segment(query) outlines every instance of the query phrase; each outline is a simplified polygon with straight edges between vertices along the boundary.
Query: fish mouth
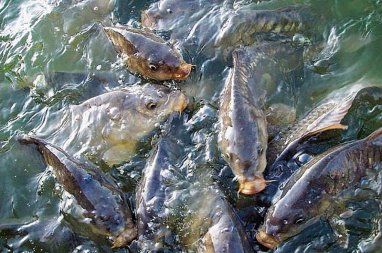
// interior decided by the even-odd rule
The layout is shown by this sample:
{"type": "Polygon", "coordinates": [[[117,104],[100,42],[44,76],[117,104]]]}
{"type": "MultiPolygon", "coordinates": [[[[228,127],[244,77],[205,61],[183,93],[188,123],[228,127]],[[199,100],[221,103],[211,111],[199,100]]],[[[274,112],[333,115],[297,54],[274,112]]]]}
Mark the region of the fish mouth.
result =
{"type": "Polygon", "coordinates": [[[239,181],[240,186],[239,187],[239,192],[246,195],[252,195],[262,191],[266,188],[267,184],[267,181],[262,177],[256,176],[255,179],[249,181],[245,179],[239,181]]]}
{"type": "Polygon", "coordinates": [[[193,65],[186,63],[182,63],[176,70],[174,74],[173,75],[173,79],[176,80],[184,80],[190,75],[191,71],[193,65]]]}
{"type": "Polygon", "coordinates": [[[257,234],[256,235],[256,240],[262,245],[270,249],[274,249],[276,247],[280,244],[280,240],[279,240],[274,236],[268,234],[263,230],[259,230],[257,234]]]}
{"type": "Polygon", "coordinates": [[[178,94],[174,95],[176,96],[176,99],[173,104],[173,110],[177,112],[181,112],[186,108],[188,104],[188,100],[187,96],[182,93],[181,91],[177,91],[178,94]]]}
{"type": "Polygon", "coordinates": [[[146,27],[155,28],[156,26],[156,19],[157,18],[153,17],[146,12],[148,11],[143,11],[141,14],[141,20],[142,26],[146,27]]]}
{"type": "Polygon", "coordinates": [[[119,248],[125,246],[137,237],[137,228],[135,227],[131,228],[129,228],[125,230],[116,237],[113,241],[112,248],[119,248]]]}

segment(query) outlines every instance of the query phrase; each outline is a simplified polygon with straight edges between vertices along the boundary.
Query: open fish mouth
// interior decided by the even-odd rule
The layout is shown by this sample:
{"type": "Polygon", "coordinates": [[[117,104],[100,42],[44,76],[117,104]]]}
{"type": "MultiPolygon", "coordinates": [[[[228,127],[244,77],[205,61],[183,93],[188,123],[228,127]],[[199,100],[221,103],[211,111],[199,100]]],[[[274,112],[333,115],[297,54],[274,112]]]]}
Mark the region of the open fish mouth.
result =
{"type": "Polygon", "coordinates": [[[184,80],[190,75],[191,71],[193,65],[191,64],[186,63],[182,63],[175,71],[175,73],[173,75],[173,79],[176,80],[184,80]]]}
{"type": "Polygon", "coordinates": [[[141,22],[144,27],[146,27],[155,28],[156,24],[156,22],[155,17],[153,17],[146,12],[148,11],[143,11],[141,14],[141,22]]]}
{"type": "Polygon", "coordinates": [[[262,245],[268,248],[273,249],[279,245],[280,243],[280,241],[275,237],[266,233],[264,230],[259,230],[257,234],[256,235],[256,240],[262,245]]]}
{"type": "Polygon", "coordinates": [[[266,188],[267,184],[267,182],[264,178],[256,176],[255,179],[249,181],[245,179],[239,181],[240,186],[239,187],[239,192],[243,194],[250,195],[252,195],[262,191],[266,188]]]}

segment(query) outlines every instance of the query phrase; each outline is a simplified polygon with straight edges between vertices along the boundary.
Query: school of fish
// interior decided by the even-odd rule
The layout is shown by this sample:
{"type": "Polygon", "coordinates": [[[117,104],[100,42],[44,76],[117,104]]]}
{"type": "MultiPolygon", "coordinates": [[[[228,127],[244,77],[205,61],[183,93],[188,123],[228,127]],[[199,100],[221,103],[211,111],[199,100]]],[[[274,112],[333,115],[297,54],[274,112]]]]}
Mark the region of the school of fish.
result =
{"type": "MultiPolygon", "coordinates": [[[[370,83],[360,83],[328,95],[302,116],[297,117],[292,104],[272,103],[275,87],[302,73],[310,59],[322,49],[321,41],[315,38],[318,27],[313,24],[323,17],[311,12],[308,5],[296,5],[270,10],[232,9],[223,13],[223,1],[183,0],[163,0],[153,3],[141,13],[141,25],[104,24],[100,30],[116,52],[117,58],[139,80],[136,84],[111,90],[81,103],[64,107],[53,116],[42,121],[38,128],[17,137],[19,142],[36,148],[53,174],[58,185],[75,200],[72,204],[82,211],[74,218],[73,233],[79,224],[87,227],[77,233],[91,239],[101,237],[107,240],[111,249],[127,247],[133,252],[251,252],[274,249],[321,220],[327,221],[333,229],[337,243],[346,250],[349,246],[349,234],[346,227],[335,219],[348,211],[345,204],[356,196],[357,188],[364,187],[365,181],[378,183],[382,177],[382,123],[367,132],[368,136],[343,143],[335,143],[330,147],[308,156],[300,155],[301,164],[293,167],[287,165],[307,146],[325,142],[326,136],[340,135],[348,129],[346,121],[365,99],[381,107],[382,103],[378,97],[382,88],[370,83]],[[219,99],[210,103],[186,95],[182,82],[192,77],[198,67],[184,59],[182,53],[191,43],[205,57],[222,61],[227,65],[219,99]],[[145,166],[133,194],[134,201],[128,199],[110,174],[112,168],[130,161],[144,145],[150,145],[145,166]],[[240,198],[245,198],[251,208],[262,198],[267,204],[256,218],[248,219],[240,215],[240,198]],[[205,15],[219,19],[216,30],[204,30],[203,22],[199,22],[205,15]],[[230,196],[219,177],[229,177],[238,196],[230,196]],[[172,26],[180,23],[197,23],[193,29],[185,31],[172,26]],[[207,156],[194,156],[188,151],[195,147],[207,156]],[[198,135],[196,130],[208,133],[205,137],[198,135]],[[170,31],[171,35],[164,38],[162,31],[170,31]],[[54,121],[57,129],[50,128],[54,121]],[[215,167],[219,167],[220,172],[216,174],[215,167]],[[259,248],[253,247],[255,239],[259,248]]],[[[374,189],[377,197],[382,197],[381,189],[374,189]]]]}

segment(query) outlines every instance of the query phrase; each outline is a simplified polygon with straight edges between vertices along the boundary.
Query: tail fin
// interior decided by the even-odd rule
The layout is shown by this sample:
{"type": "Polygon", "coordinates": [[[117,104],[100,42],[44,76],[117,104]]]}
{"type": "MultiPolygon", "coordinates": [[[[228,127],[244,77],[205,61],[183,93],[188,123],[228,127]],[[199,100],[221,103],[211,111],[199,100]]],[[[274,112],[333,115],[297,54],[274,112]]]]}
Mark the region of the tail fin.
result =
{"type": "Polygon", "coordinates": [[[38,145],[42,145],[47,144],[44,141],[35,137],[30,136],[25,134],[17,136],[17,141],[22,144],[24,145],[33,144],[38,145]]]}

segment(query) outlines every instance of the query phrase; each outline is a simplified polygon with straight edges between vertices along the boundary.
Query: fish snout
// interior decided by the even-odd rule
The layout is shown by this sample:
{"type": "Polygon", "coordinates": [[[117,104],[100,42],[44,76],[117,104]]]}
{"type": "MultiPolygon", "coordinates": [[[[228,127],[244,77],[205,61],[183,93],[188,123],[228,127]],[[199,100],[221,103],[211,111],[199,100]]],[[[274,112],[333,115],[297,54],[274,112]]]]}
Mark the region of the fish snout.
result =
{"type": "Polygon", "coordinates": [[[173,75],[173,79],[176,80],[184,80],[190,75],[191,71],[193,65],[186,63],[182,63],[175,71],[175,73],[173,75]]]}
{"type": "Polygon", "coordinates": [[[257,234],[256,233],[256,238],[259,243],[268,248],[272,249],[276,247],[280,244],[280,241],[274,236],[267,233],[263,230],[259,230],[257,234]]]}
{"type": "Polygon", "coordinates": [[[134,225],[134,227],[128,228],[126,229],[116,237],[113,241],[112,248],[119,248],[125,246],[137,237],[137,229],[134,225]]]}
{"type": "Polygon", "coordinates": [[[279,233],[279,232],[281,228],[279,225],[275,225],[271,224],[268,222],[267,222],[265,230],[266,234],[274,236],[279,233]]]}
{"type": "Polygon", "coordinates": [[[144,27],[156,28],[156,20],[160,18],[160,16],[154,14],[148,10],[147,11],[143,11],[141,14],[141,22],[144,27]]]}
{"type": "Polygon", "coordinates": [[[246,195],[252,195],[262,191],[266,188],[267,184],[267,181],[262,177],[256,176],[253,180],[249,180],[243,179],[245,180],[239,180],[239,184],[240,184],[239,188],[239,192],[246,195]]]}

